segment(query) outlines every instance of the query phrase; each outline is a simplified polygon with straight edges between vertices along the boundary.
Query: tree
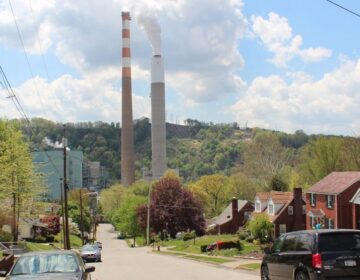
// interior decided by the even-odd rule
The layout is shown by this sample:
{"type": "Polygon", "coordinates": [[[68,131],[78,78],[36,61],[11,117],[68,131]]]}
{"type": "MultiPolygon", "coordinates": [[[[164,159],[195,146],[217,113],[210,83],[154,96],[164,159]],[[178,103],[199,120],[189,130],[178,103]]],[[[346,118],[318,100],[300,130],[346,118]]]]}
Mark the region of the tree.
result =
{"type": "Polygon", "coordinates": [[[287,191],[289,187],[287,183],[283,181],[279,175],[275,175],[271,180],[270,185],[270,189],[276,191],[283,191],[281,192],[287,191]]]}
{"type": "MultiPolygon", "coordinates": [[[[179,178],[172,176],[164,176],[154,183],[151,197],[150,210],[150,226],[153,232],[161,232],[165,230],[169,233],[171,237],[175,237],[177,232],[193,230],[199,235],[204,234],[205,222],[203,212],[203,208],[199,200],[195,199],[190,191],[182,187],[179,178]]],[[[138,207],[137,212],[140,225],[144,230],[147,225],[147,205],[145,204],[138,207]]]]}
{"type": "Polygon", "coordinates": [[[205,208],[205,212],[208,217],[212,217],[220,214],[223,209],[227,204],[229,199],[229,186],[227,183],[227,177],[223,175],[216,174],[212,175],[203,176],[197,181],[189,185],[189,189],[203,204],[205,208]]]}
{"type": "Polygon", "coordinates": [[[307,185],[312,184],[318,181],[329,174],[334,171],[343,171],[344,167],[342,157],[342,140],[337,137],[319,137],[318,139],[310,141],[304,148],[301,153],[300,158],[300,171],[303,184],[307,185]]]}
{"type": "Polygon", "coordinates": [[[136,237],[143,233],[143,228],[138,224],[137,208],[142,204],[146,202],[146,198],[144,197],[133,195],[128,195],[119,209],[116,210],[113,216],[111,221],[117,230],[121,231],[122,234],[126,236],[132,236],[134,239],[134,245],[136,237]]]}
{"type": "Polygon", "coordinates": [[[266,188],[269,188],[272,177],[282,172],[282,169],[291,164],[294,159],[294,153],[293,149],[282,147],[276,134],[265,132],[258,132],[254,138],[253,142],[249,144],[245,150],[244,158],[245,164],[245,171],[250,176],[258,179],[261,185],[266,188]]]}
{"type": "Polygon", "coordinates": [[[126,189],[121,185],[114,185],[107,189],[102,190],[100,194],[100,204],[106,219],[110,221],[115,211],[116,210],[121,207],[121,204],[125,197],[126,193],[126,189]]]}
{"type": "Polygon", "coordinates": [[[246,174],[239,172],[230,176],[228,181],[229,183],[230,193],[236,198],[250,201],[254,201],[253,200],[259,188],[258,184],[253,180],[250,179],[246,174]]]}
{"type": "Polygon", "coordinates": [[[24,137],[18,128],[13,124],[6,121],[0,120],[0,194],[1,198],[13,201],[13,214],[16,219],[13,223],[13,229],[14,241],[17,241],[17,235],[20,213],[26,209],[25,206],[29,205],[32,200],[44,192],[44,187],[40,176],[36,176],[32,162],[28,144],[24,141],[24,137]]]}

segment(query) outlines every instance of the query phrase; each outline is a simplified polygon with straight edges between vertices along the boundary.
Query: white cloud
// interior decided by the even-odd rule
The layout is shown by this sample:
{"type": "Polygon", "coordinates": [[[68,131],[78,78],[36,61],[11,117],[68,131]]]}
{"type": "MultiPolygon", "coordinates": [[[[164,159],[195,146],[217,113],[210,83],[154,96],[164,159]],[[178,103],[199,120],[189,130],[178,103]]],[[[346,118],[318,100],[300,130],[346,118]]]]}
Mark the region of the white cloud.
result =
{"type": "MultiPolygon", "coordinates": [[[[77,79],[69,75],[64,75],[49,83],[45,79],[37,77],[27,81],[19,87],[14,89],[28,117],[42,117],[53,120],[59,120],[60,115],[63,122],[90,121],[95,121],[100,120],[110,122],[118,122],[121,118],[121,91],[114,89],[110,80],[112,69],[107,71],[108,75],[102,74],[98,76],[94,75],[87,76],[82,79],[77,79]]],[[[135,119],[145,116],[150,118],[150,99],[134,94],[133,97],[133,113],[135,119]]],[[[10,99],[0,98],[0,111],[4,114],[12,116],[21,117],[12,104],[10,99]]],[[[6,92],[2,89],[0,96],[6,96],[6,92]]]]}
{"type": "Polygon", "coordinates": [[[246,93],[245,97],[240,99],[231,109],[236,117],[236,121],[240,123],[248,122],[250,126],[256,126],[292,132],[298,129],[303,129],[310,133],[325,133],[352,134],[352,131],[359,131],[360,127],[360,114],[358,108],[360,101],[359,89],[360,87],[360,60],[355,62],[349,61],[345,62],[337,69],[330,73],[326,74],[318,81],[312,81],[308,76],[301,73],[295,73],[293,81],[287,82],[280,76],[259,77],[253,80],[246,93]]]}
{"type": "Polygon", "coordinates": [[[258,36],[267,49],[275,55],[270,61],[278,67],[286,67],[288,62],[289,62],[296,57],[300,57],[305,62],[316,62],[329,57],[332,55],[332,51],[323,47],[309,48],[302,48],[303,42],[303,38],[299,35],[293,35],[291,26],[289,24],[287,18],[281,17],[278,14],[271,12],[268,20],[260,16],[252,16],[252,23],[253,21],[252,29],[256,36],[258,36]]]}
{"type": "MultiPolygon", "coordinates": [[[[127,0],[99,1],[78,0],[48,1],[46,5],[38,1],[32,1],[32,10],[20,0],[12,0],[15,12],[27,51],[34,54],[39,53],[38,38],[44,51],[54,53],[62,63],[75,69],[83,76],[105,69],[115,67],[121,68],[121,11],[129,9],[133,17],[131,29],[132,59],[134,68],[140,73],[147,72],[150,67],[151,50],[150,45],[144,32],[137,24],[137,16],[141,13],[151,14],[157,17],[162,29],[163,53],[165,59],[167,86],[173,88],[177,94],[196,103],[217,99],[237,91],[239,78],[235,73],[244,66],[244,61],[238,50],[238,41],[243,37],[246,30],[246,20],[242,13],[242,0],[202,0],[192,1],[176,0],[172,1],[164,0],[141,0],[137,1],[127,0]],[[180,78],[185,74],[189,82],[197,85],[195,92],[190,86],[184,86],[176,77],[180,78]],[[218,87],[214,89],[214,79],[222,82],[221,96],[218,87]],[[206,13],[203,12],[206,5],[206,13]]],[[[13,47],[20,48],[19,41],[7,1],[3,0],[0,5],[0,43],[13,47]]]]}

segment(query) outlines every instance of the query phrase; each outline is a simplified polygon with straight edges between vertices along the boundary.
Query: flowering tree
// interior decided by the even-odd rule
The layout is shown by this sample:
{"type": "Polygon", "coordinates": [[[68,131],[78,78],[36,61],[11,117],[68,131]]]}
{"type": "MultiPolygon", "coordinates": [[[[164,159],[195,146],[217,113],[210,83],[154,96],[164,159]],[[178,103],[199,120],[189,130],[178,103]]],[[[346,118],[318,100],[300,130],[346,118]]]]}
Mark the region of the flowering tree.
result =
{"type": "MultiPolygon", "coordinates": [[[[150,211],[150,227],[153,232],[160,232],[165,230],[169,233],[171,237],[175,237],[177,232],[193,230],[199,235],[204,235],[205,223],[203,207],[199,200],[195,199],[191,192],[182,187],[181,183],[178,177],[166,175],[154,184],[151,196],[150,211]]],[[[137,210],[138,220],[141,227],[145,229],[147,225],[147,205],[145,204],[139,206],[137,210]]]]}

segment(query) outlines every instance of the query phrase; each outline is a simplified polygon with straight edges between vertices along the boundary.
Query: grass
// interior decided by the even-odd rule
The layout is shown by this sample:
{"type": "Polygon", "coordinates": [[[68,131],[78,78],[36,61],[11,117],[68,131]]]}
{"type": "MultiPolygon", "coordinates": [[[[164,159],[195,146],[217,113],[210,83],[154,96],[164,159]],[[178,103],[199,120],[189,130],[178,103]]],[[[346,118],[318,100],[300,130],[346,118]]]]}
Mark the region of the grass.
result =
{"type": "Polygon", "coordinates": [[[248,263],[250,264],[245,264],[238,266],[238,268],[242,268],[252,270],[256,270],[260,269],[261,265],[261,263],[248,263]]]}
{"type": "Polygon", "coordinates": [[[155,253],[159,254],[168,255],[172,255],[181,257],[194,260],[203,261],[214,263],[222,263],[231,262],[232,260],[215,257],[211,257],[192,255],[179,252],[167,252],[161,251],[159,252],[155,251],[155,253]]]}
{"type": "MultiPolygon", "coordinates": [[[[178,240],[160,241],[155,245],[165,246],[174,251],[184,252],[191,253],[201,253],[200,248],[201,245],[207,245],[215,242],[220,240],[223,241],[229,241],[233,240],[234,241],[238,240],[237,235],[205,235],[207,236],[198,237],[194,240],[182,241],[184,240],[178,240]]],[[[242,249],[240,250],[234,248],[232,249],[219,250],[215,250],[210,254],[214,255],[228,257],[240,255],[255,251],[261,251],[260,245],[257,245],[243,241],[241,241],[242,249]]],[[[208,254],[210,253],[202,253],[204,254],[208,254]]]]}
{"type": "Polygon", "coordinates": [[[55,249],[51,246],[47,244],[31,242],[26,242],[26,246],[29,251],[46,251],[53,250],[55,249]]]}
{"type": "Polygon", "coordinates": [[[219,264],[225,263],[233,261],[232,260],[220,258],[210,257],[201,256],[189,255],[185,255],[184,258],[196,260],[209,262],[216,263],[221,263],[219,264]]]}

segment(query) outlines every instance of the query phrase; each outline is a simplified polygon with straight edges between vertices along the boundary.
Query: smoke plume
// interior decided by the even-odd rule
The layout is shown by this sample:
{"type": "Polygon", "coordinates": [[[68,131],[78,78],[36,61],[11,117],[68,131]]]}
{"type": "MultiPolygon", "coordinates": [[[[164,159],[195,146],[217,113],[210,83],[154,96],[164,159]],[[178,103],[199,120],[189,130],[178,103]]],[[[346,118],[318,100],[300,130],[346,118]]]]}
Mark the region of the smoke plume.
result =
{"type": "Polygon", "coordinates": [[[153,55],[161,55],[161,28],[156,18],[152,16],[140,14],[137,19],[139,26],[144,29],[147,34],[148,38],[149,39],[153,49],[153,55]]]}

